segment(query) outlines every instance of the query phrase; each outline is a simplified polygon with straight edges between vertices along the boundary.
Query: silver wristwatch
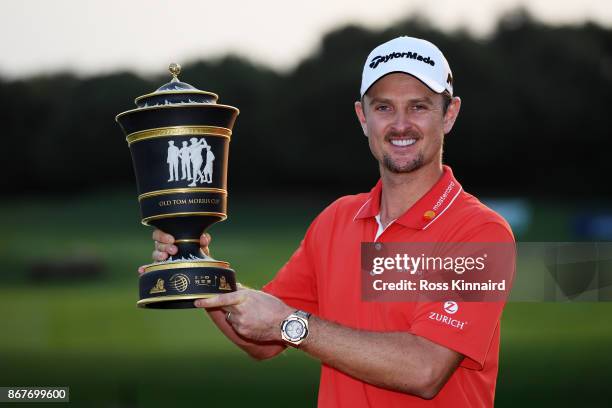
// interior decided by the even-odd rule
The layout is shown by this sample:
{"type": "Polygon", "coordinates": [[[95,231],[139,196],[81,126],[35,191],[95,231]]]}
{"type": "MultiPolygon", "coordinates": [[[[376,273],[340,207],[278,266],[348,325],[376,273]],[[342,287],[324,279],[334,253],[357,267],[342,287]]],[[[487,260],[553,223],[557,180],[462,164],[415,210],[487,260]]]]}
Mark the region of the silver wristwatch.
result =
{"type": "Polygon", "coordinates": [[[281,324],[281,337],[287,344],[297,348],[308,335],[308,320],[312,314],[299,310],[297,310],[287,317],[281,324]]]}

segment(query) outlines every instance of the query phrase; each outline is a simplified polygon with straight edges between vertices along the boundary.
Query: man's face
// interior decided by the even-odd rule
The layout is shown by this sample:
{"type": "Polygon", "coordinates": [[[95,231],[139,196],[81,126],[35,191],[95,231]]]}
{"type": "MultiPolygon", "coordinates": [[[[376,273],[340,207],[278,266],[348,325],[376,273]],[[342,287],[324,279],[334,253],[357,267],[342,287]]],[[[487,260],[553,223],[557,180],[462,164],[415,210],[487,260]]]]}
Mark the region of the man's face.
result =
{"type": "Polygon", "coordinates": [[[364,97],[363,102],[356,102],[356,112],[364,132],[368,136],[370,149],[381,166],[381,172],[387,171],[393,173],[408,173],[429,165],[440,166],[443,141],[444,135],[451,130],[459,110],[460,99],[454,97],[445,115],[443,108],[444,97],[435,93],[414,77],[403,73],[392,73],[378,80],[368,91],[364,97]]]}

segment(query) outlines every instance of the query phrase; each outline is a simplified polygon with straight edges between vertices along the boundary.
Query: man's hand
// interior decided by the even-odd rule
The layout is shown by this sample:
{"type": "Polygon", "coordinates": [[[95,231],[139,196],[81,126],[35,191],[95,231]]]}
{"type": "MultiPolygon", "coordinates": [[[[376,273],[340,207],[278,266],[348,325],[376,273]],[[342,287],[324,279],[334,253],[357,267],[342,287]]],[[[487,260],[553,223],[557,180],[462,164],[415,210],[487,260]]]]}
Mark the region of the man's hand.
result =
{"type": "MultiPolygon", "coordinates": [[[[152,259],[157,262],[162,262],[168,259],[168,257],[177,254],[178,249],[174,244],[175,240],[173,236],[158,229],[155,229],[152,235],[152,239],[154,240],[154,249],[152,255],[152,259]]],[[[200,244],[202,252],[210,256],[209,245],[212,239],[211,235],[207,233],[203,233],[200,237],[200,244]]],[[[144,266],[140,266],[138,270],[140,274],[144,273],[144,266]]]]}
{"type": "MultiPolygon", "coordinates": [[[[206,300],[210,305],[205,303],[200,307],[205,307],[208,314],[214,323],[228,339],[256,359],[261,360],[273,357],[283,351],[285,347],[281,342],[271,341],[273,342],[252,340],[251,336],[265,338],[274,337],[273,341],[280,338],[280,323],[294,310],[290,309],[283,316],[280,312],[282,306],[288,307],[278,299],[260,292],[244,288],[239,286],[238,292],[227,294],[220,295],[206,300]],[[252,320],[244,310],[245,305],[256,305],[256,307],[268,307],[269,299],[263,300],[263,298],[272,298],[274,307],[270,311],[266,311],[265,315],[257,316],[255,323],[244,324],[243,321],[252,320]],[[262,321],[268,321],[280,319],[274,330],[262,330],[262,321]],[[272,317],[272,311],[280,314],[282,318],[272,317]],[[237,296],[236,293],[242,293],[236,298],[226,298],[227,295],[237,296]],[[226,319],[227,313],[231,311],[230,319],[226,319]],[[227,306],[222,306],[220,302],[227,302],[227,306]],[[217,308],[211,305],[219,302],[217,308]],[[239,306],[235,302],[244,304],[239,306]]],[[[153,261],[162,262],[168,259],[168,257],[177,253],[178,249],[174,244],[175,240],[173,236],[157,229],[153,233],[152,237],[155,242],[155,248],[152,254],[153,261]]],[[[210,256],[209,247],[211,236],[205,232],[200,238],[200,244],[202,252],[210,256]]],[[[145,273],[145,265],[138,268],[140,274],[145,273]]]]}
{"type": "Polygon", "coordinates": [[[240,287],[238,291],[195,301],[195,306],[202,308],[220,308],[227,312],[227,320],[234,330],[241,336],[247,339],[258,342],[281,341],[280,328],[284,319],[295,310],[277,298],[263,292],[240,287]]]}

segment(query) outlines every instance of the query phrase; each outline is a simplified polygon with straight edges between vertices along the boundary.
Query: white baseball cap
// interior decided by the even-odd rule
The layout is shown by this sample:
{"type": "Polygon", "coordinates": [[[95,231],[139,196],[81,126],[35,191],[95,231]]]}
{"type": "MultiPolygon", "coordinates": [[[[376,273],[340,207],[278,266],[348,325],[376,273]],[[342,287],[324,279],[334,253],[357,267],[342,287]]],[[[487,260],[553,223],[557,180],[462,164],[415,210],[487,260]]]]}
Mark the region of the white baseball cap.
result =
{"type": "Polygon", "coordinates": [[[441,93],[446,90],[452,97],[453,93],[453,77],[448,63],[441,51],[429,41],[412,37],[402,36],[384,43],[375,48],[367,57],[363,70],[361,88],[361,98],[374,83],[385,75],[396,72],[403,72],[414,76],[436,93],[441,93]]]}

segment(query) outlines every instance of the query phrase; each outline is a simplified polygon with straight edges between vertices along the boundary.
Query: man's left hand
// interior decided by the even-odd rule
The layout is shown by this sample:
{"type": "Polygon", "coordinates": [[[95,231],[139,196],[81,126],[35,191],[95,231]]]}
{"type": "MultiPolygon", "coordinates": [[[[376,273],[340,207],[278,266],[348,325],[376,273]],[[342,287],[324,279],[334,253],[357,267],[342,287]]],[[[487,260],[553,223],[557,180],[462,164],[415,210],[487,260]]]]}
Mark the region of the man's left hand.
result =
{"type": "Polygon", "coordinates": [[[210,298],[195,300],[195,306],[199,308],[222,308],[227,314],[229,323],[238,334],[245,338],[256,341],[281,341],[280,328],[283,320],[296,310],[283,303],[280,299],[260,291],[240,287],[236,292],[221,294],[210,298]]]}

